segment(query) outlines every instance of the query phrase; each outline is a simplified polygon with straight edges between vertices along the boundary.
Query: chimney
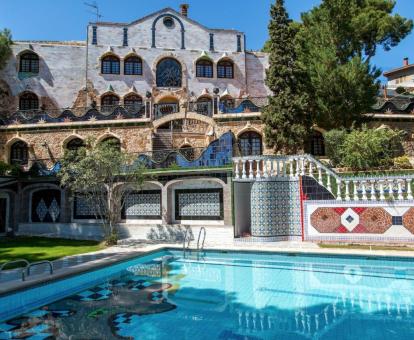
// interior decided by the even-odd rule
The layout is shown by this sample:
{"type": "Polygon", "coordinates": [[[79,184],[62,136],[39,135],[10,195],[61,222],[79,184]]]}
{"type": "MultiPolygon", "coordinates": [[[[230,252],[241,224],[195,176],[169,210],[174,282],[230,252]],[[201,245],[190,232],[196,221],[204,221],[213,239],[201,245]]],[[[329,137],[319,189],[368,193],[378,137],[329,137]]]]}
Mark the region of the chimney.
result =
{"type": "Polygon", "coordinates": [[[182,16],[187,17],[188,15],[188,11],[189,5],[187,4],[181,4],[180,7],[180,11],[182,16]]]}
{"type": "Polygon", "coordinates": [[[403,60],[403,66],[408,66],[409,64],[409,58],[407,57],[406,56],[403,60]]]}

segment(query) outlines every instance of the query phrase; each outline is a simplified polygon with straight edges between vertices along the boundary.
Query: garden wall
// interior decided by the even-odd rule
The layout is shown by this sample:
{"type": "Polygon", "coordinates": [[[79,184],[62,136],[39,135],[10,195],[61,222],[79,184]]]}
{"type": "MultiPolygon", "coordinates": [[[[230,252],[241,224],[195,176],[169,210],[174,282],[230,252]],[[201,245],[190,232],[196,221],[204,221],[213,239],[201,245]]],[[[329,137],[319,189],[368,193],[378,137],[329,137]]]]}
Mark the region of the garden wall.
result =
{"type": "Polygon", "coordinates": [[[413,201],[394,202],[396,201],[372,202],[338,201],[329,200],[325,201],[304,201],[304,241],[331,242],[362,243],[368,242],[377,243],[385,242],[388,243],[414,243],[414,212],[413,201]]]}

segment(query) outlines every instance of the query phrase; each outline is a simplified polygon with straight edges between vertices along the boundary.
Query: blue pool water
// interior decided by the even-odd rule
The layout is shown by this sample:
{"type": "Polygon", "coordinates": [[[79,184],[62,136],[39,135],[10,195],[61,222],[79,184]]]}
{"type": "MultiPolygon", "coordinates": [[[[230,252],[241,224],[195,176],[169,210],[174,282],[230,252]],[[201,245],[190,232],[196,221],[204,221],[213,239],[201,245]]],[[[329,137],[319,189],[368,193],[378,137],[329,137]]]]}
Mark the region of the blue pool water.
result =
{"type": "Polygon", "coordinates": [[[407,259],[389,259],[354,257],[335,257],[256,253],[236,253],[208,252],[201,254],[188,254],[184,258],[181,251],[164,251],[6,296],[0,297],[0,339],[22,338],[29,339],[91,339],[230,339],[235,340],[252,339],[414,339],[414,263],[407,259]]]}

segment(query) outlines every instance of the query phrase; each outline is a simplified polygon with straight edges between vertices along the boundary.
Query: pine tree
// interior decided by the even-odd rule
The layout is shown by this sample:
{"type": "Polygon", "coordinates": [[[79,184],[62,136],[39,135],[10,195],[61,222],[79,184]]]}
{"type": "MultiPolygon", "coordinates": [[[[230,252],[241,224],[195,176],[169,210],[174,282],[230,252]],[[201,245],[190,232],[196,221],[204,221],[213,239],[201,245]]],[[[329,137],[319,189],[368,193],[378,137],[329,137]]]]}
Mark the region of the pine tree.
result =
{"type": "Polygon", "coordinates": [[[269,102],[263,112],[263,120],[265,124],[265,136],[266,144],[276,152],[292,153],[296,153],[303,150],[305,142],[309,134],[309,121],[307,113],[308,102],[309,102],[307,93],[304,89],[305,83],[304,74],[297,62],[294,42],[296,31],[290,19],[284,6],[284,0],[276,0],[275,4],[271,6],[271,20],[269,26],[269,38],[268,47],[270,51],[269,60],[269,67],[266,72],[266,84],[273,94],[269,98],[269,102]]]}

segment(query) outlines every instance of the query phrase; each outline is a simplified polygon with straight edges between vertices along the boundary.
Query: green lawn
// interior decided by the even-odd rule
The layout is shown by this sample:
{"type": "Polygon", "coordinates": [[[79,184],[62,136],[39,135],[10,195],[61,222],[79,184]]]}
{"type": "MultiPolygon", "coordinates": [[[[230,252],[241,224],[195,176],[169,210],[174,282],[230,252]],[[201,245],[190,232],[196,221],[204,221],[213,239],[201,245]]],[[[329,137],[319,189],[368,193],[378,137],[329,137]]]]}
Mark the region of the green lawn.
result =
{"type": "Polygon", "coordinates": [[[30,262],[34,262],[44,260],[55,260],[66,256],[92,252],[105,248],[100,242],[79,240],[72,240],[51,238],[33,237],[23,237],[9,238],[5,238],[0,238],[0,264],[9,261],[17,259],[25,259],[30,262]]]}

